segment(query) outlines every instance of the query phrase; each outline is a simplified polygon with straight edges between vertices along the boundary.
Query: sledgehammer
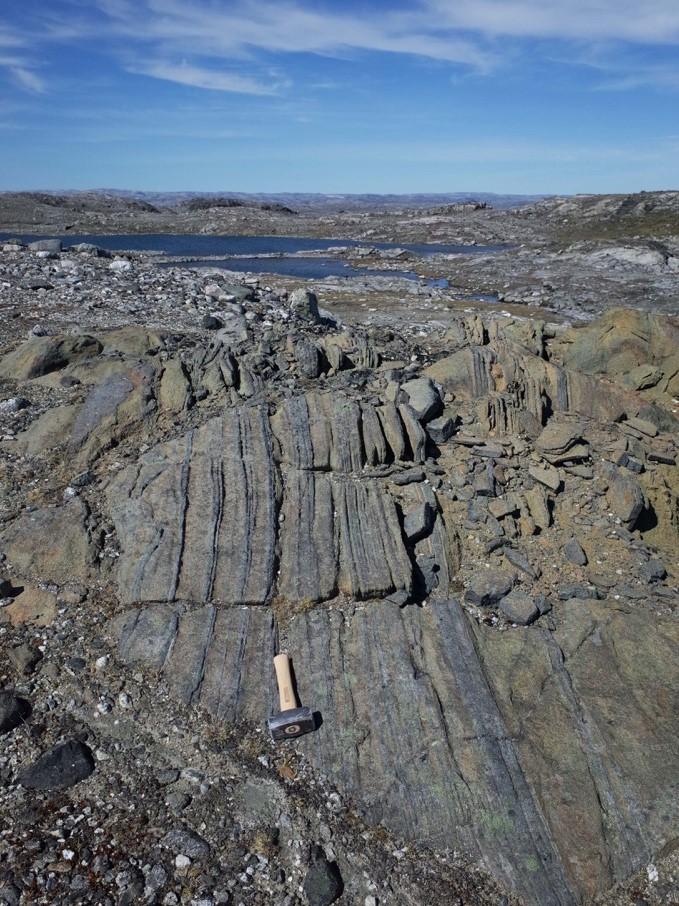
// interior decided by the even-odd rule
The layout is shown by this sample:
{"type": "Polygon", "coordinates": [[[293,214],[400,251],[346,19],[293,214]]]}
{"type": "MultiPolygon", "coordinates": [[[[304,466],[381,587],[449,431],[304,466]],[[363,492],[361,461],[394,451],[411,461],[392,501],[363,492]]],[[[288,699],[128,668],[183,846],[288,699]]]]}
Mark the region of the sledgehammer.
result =
{"type": "Polygon", "coordinates": [[[273,741],[298,737],[315,729],[315,722],[314,715],[308,707],[299,707],[294,690],[290,666],[290,660],[287,654],[280,654],[274,657],[274,664],[279,692],[281,712],[269,718],[267,722],[273,741]]]}

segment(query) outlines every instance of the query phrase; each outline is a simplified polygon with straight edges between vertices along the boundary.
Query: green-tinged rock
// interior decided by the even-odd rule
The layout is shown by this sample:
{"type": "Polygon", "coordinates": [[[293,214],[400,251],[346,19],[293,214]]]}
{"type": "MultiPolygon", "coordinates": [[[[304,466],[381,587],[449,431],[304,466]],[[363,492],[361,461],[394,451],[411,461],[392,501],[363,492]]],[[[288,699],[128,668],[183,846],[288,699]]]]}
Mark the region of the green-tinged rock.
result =
{"type": "Polygon", "coordinates": [[[95,337],[84,335],[64,337],[38,337],[28,340],[17,349],[0,359],[0,378],[21,381],[27,380],[45,375],[63,368],[73,362],[80,361],[98,355],[102,349],[102,345],[95,337]]]}
{"type": "Polygon", "coordinates": [[[66,584],[71,579],[84,580],[90,578],[96,561],[97,547],[89,532],[87,506],[77,498],[62,506],[42,509],[23,513],[6,527],[0,535],[0,541],[9,562],[17,572],[23,575],[66,584]]]}

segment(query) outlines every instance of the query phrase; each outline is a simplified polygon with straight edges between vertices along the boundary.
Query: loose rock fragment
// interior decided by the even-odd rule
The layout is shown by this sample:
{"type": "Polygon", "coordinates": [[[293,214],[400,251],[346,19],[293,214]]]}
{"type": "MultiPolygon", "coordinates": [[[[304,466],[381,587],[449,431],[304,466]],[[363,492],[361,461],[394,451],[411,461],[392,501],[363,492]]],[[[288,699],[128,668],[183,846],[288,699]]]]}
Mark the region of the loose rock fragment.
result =
{"type": "Polygon", "coordinates": [[[498,570],[478,573],[473,577],[465,595],[465,601],[480,606],[490,606],[496,603],[512,590],[514,583],[514,577],[510,574],[498,570]]]}
{"type": "Polygon", "coordinates": [[[425,424],[438,417],[443,409],[443,403],[439,393],[433,382],[428,378],[420,378],[408,381],[401,385],[401,391],[406,397],[405,401],[409,404],[419,421],[425,424]]]}
{"type": "Polygon", "coordinates": [[[429,502],[424,502],[407,514],[404,520],[404,533],[410,542],[415,542],[429,534],[433,526],[435,518],[435,511],[429,502]]]}
{"type": "Polygon", "coordinates": [[[182,853],[194,860],[202,860],[207,858],[210,854],[211,849],[209,844],[203,837],[191,830],[184,828],[174,828],[166,833],[162,839],[161,844],[168,849],[178,854],[182,853]]]}
{"type": "Polygon", "coordinates": [[[321,320],[320,316],[317,297],[314,293],[303,289],[298,289],[293,292],[290,298],[290,308],[295,314],[301,318],[306,319],[315,323],[321,320]]]}
{"type": "Polygon", "coordinates": [[[30,705],[28,701],[8,690],[0,690],[0,735],[8,733],[22,724],[29,717],[31,710],[30,705]]]}
{"type": "Polygon", "coordinates": [[[510,621],[518,625],[527,626],[534,622],[540,615],[540,610],[535,601],[531,596],[517,590],[514,590],[500,600],[499,608],[510,621]]]}
{"type": "Polygon", "coordinates": [[[611,468],[608,473],[609,483],[607,494],[608,503],[612,510],[627,528],[633,529],[646,504],[645,496],[639,484],[636,480],[621,473],[616,468],[611,468]]]}
{"type": "Polygon", "coordinates": [[[444,443],[449,440],[454,433],[455,429],[455,423],[453,419],[444,415],[433,419],[427,423],[426,429],[429,436],[434,443],[439,444],[444,443]]]}
{"type": "Polygon", "coordinates": [[[561,479],[559,475],[558,470],[550,466],[542,467],[535,465],[530,465],[528,471],[530,476],[551,490],[557,492],[561,486],[561,479]]]}
{"type": "Polygon", "coordinates": [[[21,785],[29,789],[51,791],[63,789],[73,786],[90,776],[95,768],[95,762],[90,748],[85,744],[77,740],[70,740],[59,745],[39,758],[36,762],[22,772],[19,778],[21,785]]]}
{"type": "Polygon", "coordinates": [[[587,565],[588,559],[584,550],[576,538],[571,538],[564,547],[564,554],[567,560],[575,565],[582,566],[587,565]]]}
{"type": "Polygon", "coordinates": [[[343,889],[342,878],[337,864],[326,859],[321,849],[317,848],[314,855],[312,864],[307,873],[303,886],[303,890],[309,906],[329,906],[341,896],[343,889]]]}

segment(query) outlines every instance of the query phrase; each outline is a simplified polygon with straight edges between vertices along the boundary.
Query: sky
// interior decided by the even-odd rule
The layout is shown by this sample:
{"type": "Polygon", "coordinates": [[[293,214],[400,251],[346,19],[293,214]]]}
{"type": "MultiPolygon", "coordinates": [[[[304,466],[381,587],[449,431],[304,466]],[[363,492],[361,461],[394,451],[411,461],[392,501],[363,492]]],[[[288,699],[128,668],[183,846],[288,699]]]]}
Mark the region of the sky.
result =
{"type": "Polygon", "coordinates": [[[153,191],[210,191],[364,193],[459,192],[539,193],[622,192],[679,187],[679,0],[251,0],[4,0],[0,5],[0,189],[53,189],[120,188],[153,191]]]}

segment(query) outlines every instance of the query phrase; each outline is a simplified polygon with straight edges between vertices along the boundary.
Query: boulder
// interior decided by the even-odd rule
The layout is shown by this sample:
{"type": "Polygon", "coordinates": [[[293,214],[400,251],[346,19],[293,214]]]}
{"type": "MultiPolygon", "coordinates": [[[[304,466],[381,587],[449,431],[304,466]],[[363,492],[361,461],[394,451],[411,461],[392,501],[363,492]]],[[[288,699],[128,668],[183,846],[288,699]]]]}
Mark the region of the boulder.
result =
{"type": "Polygon", "coordinates": [[[303,891],[309,906],[331,906],[341,895],[343,891],[343,883],[337,863],[328,861],[320,847],[316,847],[312,857],[312,863],[306,875],[303,885],[303,891]]]}
{"type": "Polygon", "coordinates": [[[20,726],[30,715],[31,709],[29,702],[9,690],[0,690],[0,735],[6,734],[20,726]]]}
{"type": "Polygon", "coordinates": [[[612,465],[608,471],[609,486],[606,495],[609,506],[614,513],[629,530],[633,529],[646,505],[646,499],[642,489],[637,480],[627,475],[622,474],[620,470],[612,465]]]}
{"type": "Polygon", "coordinates": [[[62,240],[49,238],[47,239],[36,240],[28,244],[28,250],[36,252],[47,252],[53,254],[59,254],[62,250],[62,240]]]}
{"type": "Polygon", "coordinates": [[[423,377],[408,381],[401,385],[401,393],[405,395],[404,402],[408,403],[421,423],[425,424],[440,415],[443,410],[443,402],[435,385],[429,378],[423,377]]]}
{"type": "Polygon", "coordinates": [[[404,533],[410,542],[415,542],[428,535],[432,530],[436,516],[435,510],[430,503],[425,501],[420,504],[414,509],[407,513],[404,520],[404,533]]]}
{"type": "Polygon", "coordinates": [[[201,321],[201,325],[204,329],[209,330],[218,330],[224,326],[222,321],[217,317],[213,315],[207,314],[203,316],[201,321]]]}
{"type": "Polygon", "coordinates": [[[0,359],[0,378],[20,381],[29,380],[62,369],[71,363],[81,361],[99,354],[103,345],[94,337],[86,335],[67,337],[36,337],[28,340],[17,349],[0,359]]]}
{"type": "Polygon", "coordinates": [[[316,296],[313,292],[303,289],[297,289],[290,295],[290,310],[302,319],[310,321],[317,324],[321,319],[318,307],[318,301],[316,296]]]}
{"type": "MultiPolygon", "coordinates": [[[[553,463],[574,459],[583,458],[582,426],[579,422],[568,419],[562,419],[552,418],[535,441],[535,449],[553,463]]],[[[588,450],[584,455],[588,456],[588,450]]]]}
{"type": "Polygon", "coordinates": [[[433,443],[438,444],[442,444],[449,440],[455,430],[455,421],[450,417],[444,415],[433,419],[427,423],[426,429],[429,436],[433,443]]]}
{"type": "Polygon", "coordinates": [[[584,550],[576,538],[571,538],[564,547],[564,555],[567,560],[574,565],[583,566],[587,565],[588,559],[584,550]]]}
{"type": "Polygon", "coordinates": [[[95,771],[95,764],[92,752],[87,745],[77,740],[73,739],[57,746],[42,756],[19,775],[19,783],[27,789],[50,791],[60,790],[71,787],[89,777],[95,771]]]}
{"type": "Polygon", "coordinates": [[[540,615],[540,610],[532,596],[518,590],[514,590],[499,601],[499,608],[504,615],[513,623],[523,626],[531,625],[540,615]]]}
{"type": "Polygon", "coordinates": [[[6,619],[14,626],[20,626],[27,623],[40,627],[46,627],[54,621],[57,611],[57,600],[55,594],[39,588],[27,587],[15,598],[11,604],[0,610],[0,620],[6,619]]]}
{"type": "Polygon", "coordinates": [[[561,487],[561,478],[557,469],[550,465],[542,466],[531,464],[528,470],[530,477],[556,493],[561,487]]]}
{"type": "Polygon", "coordinates": [[[465,594],[465,601],[480,606],[493,606],[511,591],[514,585],[514,575],[498,570],[488,570],[484,572],[475,573],[465,594]]]}
{"type": "Polygon", "coordinates": [[[123,273],[128,272],[132,270],[132,262],[125,258],[117,258],[109,264],[109,269],[115,273],[123,273]]]}

